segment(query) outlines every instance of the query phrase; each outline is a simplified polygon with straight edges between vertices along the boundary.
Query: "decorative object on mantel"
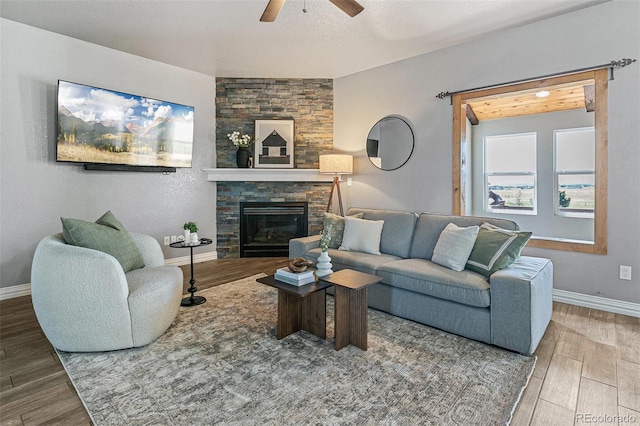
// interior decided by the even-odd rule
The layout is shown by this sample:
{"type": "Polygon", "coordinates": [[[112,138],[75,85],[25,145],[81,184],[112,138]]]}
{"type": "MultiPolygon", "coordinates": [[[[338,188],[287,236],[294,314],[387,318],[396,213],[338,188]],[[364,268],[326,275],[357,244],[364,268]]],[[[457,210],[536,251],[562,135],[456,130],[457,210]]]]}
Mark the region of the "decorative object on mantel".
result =
{"type": "Polygon", "coordinates": [[[240,168],[249,168],[250,153],[247,147],[239,147],[236,153],[236,163],[239,169],[240,168]]]}
{"type": "Polygon", "coordinates": [[[194,222],[188,222],[183,225],[184,235],[184,242],[185,244],[192,243],[197,243],[198,241],[198,233],[197,235],[198,228],[196,223],[194,222]]]}
{"type": "Polygon", "coordinates": [[[227,134],[227,136],[238,149],[236,153],[236,161],[238,168],[249,168],[250,152],[248,148],[252,141],[251,137],[249,135],[240,133],[239,131],[235,131],[230,134],[227,134]]]}
{"type": "Polygon", "coordinates": [[[332,225],[328,225],[322,232],[322,236],[320,240],[321,255],[318,258],[316,276],[321,277],[328,275],[333,273],[332,269],[331,259],[328,254],[328,250],[329,246],[332,236],[332,225]]]}
{"type": "Polygon", "coordinates": [[[255,120],[255,141],[254,168],[294,168],[294,120],[280,120],[255,120]]]}
{"type": "Polygon", "coordinates": [[[343,207],[339,183],[339,176],[343,174],[353,174],[353,156],[346,154],[325,154],[319,156],[319,174],[333,174],[334,176],[326,212],[330,212],[333,196],[334,188],[337,188],[337,192],[338,196],[340,215],[344,217],[343,207]]]}

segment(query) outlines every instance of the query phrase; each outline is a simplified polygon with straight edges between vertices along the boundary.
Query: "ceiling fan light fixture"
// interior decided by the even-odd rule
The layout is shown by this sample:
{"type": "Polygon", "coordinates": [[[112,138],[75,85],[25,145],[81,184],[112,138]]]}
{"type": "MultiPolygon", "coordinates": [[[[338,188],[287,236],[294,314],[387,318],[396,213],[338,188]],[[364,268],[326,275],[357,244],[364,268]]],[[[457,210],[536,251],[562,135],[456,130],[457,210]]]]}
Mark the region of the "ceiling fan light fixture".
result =
{"type": "MultiPolygon", "coordinates": [[[[364,7],[355,0],[328,0],[351,17],[354,17],[364,10],[364,7]]],[[[274,22],[280,10],[284,4],[285,0],[270,0],[260,19],[261,22],[274,22]]],[[[303,7],[303,13],[307,13],[306,6],[306,1],[303,7]]]]}

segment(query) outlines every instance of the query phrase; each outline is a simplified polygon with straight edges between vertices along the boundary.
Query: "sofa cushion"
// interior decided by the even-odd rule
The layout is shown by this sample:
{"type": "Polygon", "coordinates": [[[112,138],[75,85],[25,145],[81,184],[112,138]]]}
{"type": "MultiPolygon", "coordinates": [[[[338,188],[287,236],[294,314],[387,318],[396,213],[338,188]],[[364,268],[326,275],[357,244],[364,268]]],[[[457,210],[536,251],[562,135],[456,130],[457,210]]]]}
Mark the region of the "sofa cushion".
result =
{"type": "Polygon", "coordinates": [[[486,222],[505,229],[514,230],[519,230],[518,225],[514,222],[509,220],[469,216],[456,216],[427,213],[421,213],[417,221],[409,258],[420,258],[428,260],[432,259],[434,249],[440,234],[449,223],[453,223],[459,227],[478,226],[486,222]]]}
{"type": "Polygon", "coordinates": [[[481,225],[474,247],[468,260],[466,268],[484,275],[488,277],[498,270],[504,269],[513,263],[520,254],[522,249],[532,235],[532,232],[514,231],[507,230],[485,223],[481,225]]]}
{"type": "Polygon", "coordinates": [[[345,217],[345,227],[342,244],[340,245],[339,250],[354,251],[380,255],[380,240],[384,224],[384,220],[367,220],[350,217],[345,217]]]}
{"type": "Polygon", "coordinates": [[[441,233],[435,246],[432,261],[455,271],[461,271],[464,269],[475,242],[479,230],[479,226],[459,227],[450,222],[441,233]]]}
{"type": "Polygon", "coordinates": [[[125,273],[134,269],[145,267],[143,258],[137,246],[129,233],[109,210],[102,216],[95,223],[77,219],[65,218],[61,218],[64,238],[68,244],[101,251],[114,257],[121,265],[125,273]]]}
{"type": "Polygon", "coordinates": [[[377,275],[383,278],[383,283],[393,286],[443,299],[454,301],[462,304],[479,307],[490,307],[490,288],[488,280],[483,276],[474,272],[465,270],[457,272],[424,259],[401,259],[393,262],[386,263],[378,268],[377,275]]]}
{"type": "MultiPolygon", "coordinates": [[[[330,228],[330,232],[331,238],[328,247],[336,249],[341,245],[343,237],[345,226],[345,222],[344,217],[329,212],[325,212],[323,222],[323,232],[330,228]]],[[[360,213],[350,217],[362,218],[364,214],[360,213]]]]}
{"type": "Polygon", "coordinates": [[[404,258],[409,257],[412,239],[417,216],[414,212],[410,212],[396,211],[360,208],[350,208],[347,215],[353,215],[359,213],[363,213],[363,219],[370,220],[384,220],[384,225],[381,237],[380,248],[380,252],[404,258]]]}
{"type": "MultiPolygon", "coordinates": [[[[351,269],[374,275],[380,266],[399,259],[399,257],[385,254],[376,255],[359,252],[355,252],[343,251],[335,249],[329,249],[328,253],[331,259],[332,269],[336,271],[343,269],[351,269]]],[[[318,247],[306,252],[306,257],[316,262],[321,251],[318,247]]]]}

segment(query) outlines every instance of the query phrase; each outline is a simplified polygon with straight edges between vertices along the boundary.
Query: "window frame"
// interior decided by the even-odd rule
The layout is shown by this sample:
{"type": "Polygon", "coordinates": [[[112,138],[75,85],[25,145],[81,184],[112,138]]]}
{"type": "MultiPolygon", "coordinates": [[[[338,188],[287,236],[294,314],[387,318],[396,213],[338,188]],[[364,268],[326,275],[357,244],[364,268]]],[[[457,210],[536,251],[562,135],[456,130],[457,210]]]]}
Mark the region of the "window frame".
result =
{"type": "Polygon", "coordinates": [[[533,80],[521,83],[502,85],[489,88],[456,93],[451,95],[453,108],[452,151],[452,214],[457,215],[464,215],[466,210],[464,195],[462,189],[471,183],[461,181],[464,177],[461,172],[463,165],[462,147],[466,124],[466,102],[478,98],[488,96],[495,96],[523,90],[538,90],[553,85],[590,80],[594,81],[596,101],[594,115],[595,139],[595,182],[594,235],[593,241],[578,241],[559,238],[541,237],[533,236],[526,245],[529,247],[606,255],[607,251],[608,234],[607,229],[608,179],[608,84],[609,68],[598,69],[553,77],[533,80]]]}

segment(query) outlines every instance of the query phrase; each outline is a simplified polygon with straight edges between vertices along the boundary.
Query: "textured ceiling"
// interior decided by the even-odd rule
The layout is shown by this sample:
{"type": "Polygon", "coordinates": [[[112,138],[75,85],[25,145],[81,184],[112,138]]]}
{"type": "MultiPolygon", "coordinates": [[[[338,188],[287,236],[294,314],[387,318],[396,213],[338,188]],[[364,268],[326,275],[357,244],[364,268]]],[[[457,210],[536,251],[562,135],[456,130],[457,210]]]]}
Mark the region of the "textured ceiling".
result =
{"type": "Polygon", "coordinates": [[[274,23],[262,23],[258,21],[269,0],[147,1],[117,0],[32,0],[10,1],[1,0],[0,15],[4,18],[213,76],[238,77],[316,77],[335,78],[464,42],[498,30],[516,26],[598,4],[604,0],[446,0],[358,0],[366,9],[352,19],[327,0],[288,0],[274,23]]]}

